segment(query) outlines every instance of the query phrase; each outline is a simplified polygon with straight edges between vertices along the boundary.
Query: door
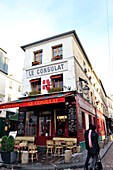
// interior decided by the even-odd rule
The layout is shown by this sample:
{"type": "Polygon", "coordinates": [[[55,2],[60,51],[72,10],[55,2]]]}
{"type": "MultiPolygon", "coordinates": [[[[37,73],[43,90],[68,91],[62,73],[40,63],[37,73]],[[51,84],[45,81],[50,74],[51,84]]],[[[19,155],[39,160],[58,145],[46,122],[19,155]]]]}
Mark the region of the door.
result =
{"type": "Polygon", "coordinates": [[[45,115],[43,116],[39,116],[38,125],[38,138],[37,143],[38,145],[42,145],[42,146],[46,145],[46,140],[48,140],[52,139],[52,132],[51,121],[52,123],[51,119],[51,115],[45,115]]]}

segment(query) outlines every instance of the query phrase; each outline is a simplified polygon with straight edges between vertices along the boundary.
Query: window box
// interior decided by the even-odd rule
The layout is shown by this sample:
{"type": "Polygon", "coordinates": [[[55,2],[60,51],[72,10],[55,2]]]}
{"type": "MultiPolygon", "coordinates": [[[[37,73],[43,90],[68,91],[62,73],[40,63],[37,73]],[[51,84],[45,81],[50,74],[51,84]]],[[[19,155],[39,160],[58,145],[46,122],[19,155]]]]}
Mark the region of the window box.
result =
{"type": "Polygon", "coordinates": [[[62,59],[62,54],[60,55],[58,55],[52,58],[52,61],[60,59],[62,59]]]}
{"type": "Polygon", "coordinates": [[[38,60],[37,62],[32,62],[32,66],[39,64],[40,64],[38,60]]]}
{"type": "Polygon", "coordinates": [[[52,88],[47,91],[50,93],[62,91],[62,87],[55,87],[57,88],[52,88]]]}
{"type": "Polygon", "coordinates": [[[37,94],[41,94],[41,92],[39,91],[33,91],[29,92],[28,96],[37,95],[37,94]]]}
{"type": "Polygon", "coordinates": [[[84,69],[84,72],[87,73],[87,69],[84,69]]]}

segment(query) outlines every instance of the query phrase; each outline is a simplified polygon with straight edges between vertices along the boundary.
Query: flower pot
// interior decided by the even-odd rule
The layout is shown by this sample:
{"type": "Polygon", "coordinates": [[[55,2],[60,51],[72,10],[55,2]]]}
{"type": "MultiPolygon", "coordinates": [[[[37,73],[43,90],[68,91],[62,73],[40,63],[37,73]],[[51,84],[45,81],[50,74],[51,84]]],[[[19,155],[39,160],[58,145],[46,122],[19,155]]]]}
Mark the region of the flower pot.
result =
{"type": "Polygon", "coordinates": [[[2,151],[1,154],[2,159],[4,163],[14,163],[16,161],[17,155],[17,151],[9,152],[2,151]]]}

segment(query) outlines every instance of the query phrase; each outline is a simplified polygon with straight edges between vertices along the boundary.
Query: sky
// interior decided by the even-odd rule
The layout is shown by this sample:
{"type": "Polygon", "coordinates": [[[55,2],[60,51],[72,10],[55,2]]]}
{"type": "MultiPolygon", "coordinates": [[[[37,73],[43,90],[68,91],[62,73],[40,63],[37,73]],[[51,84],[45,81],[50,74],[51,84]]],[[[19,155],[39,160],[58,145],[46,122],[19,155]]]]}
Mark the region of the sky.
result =
{"type": "Polygon", "coordinates": [[[102,82],[105,90],[107,94],[113,94],[113,0],[56,0],[20,0],[0,0],[0,47],[7,52],[7,56],[9,59],[9,74],[13,74],[17,80],[22,81],[22,75],[24,60],[25,52],[19,47],[51,36],[52,36],[69,31],[75,30],[88,57],[97,76],[102,82]]]}

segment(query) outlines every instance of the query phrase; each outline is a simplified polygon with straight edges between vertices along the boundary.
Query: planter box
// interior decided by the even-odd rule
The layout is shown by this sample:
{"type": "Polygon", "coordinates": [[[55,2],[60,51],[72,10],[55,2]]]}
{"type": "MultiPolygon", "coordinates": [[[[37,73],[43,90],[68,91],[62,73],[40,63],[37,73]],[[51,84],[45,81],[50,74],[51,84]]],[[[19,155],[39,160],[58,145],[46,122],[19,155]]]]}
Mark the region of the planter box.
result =
{"type": "Polygon", "coordinates": [[[6,152],[2,151],[1,153],[1,157],[4,163],[14,163],[16,161],[17,155],[17,151],[10,152],[6,152]]]}

